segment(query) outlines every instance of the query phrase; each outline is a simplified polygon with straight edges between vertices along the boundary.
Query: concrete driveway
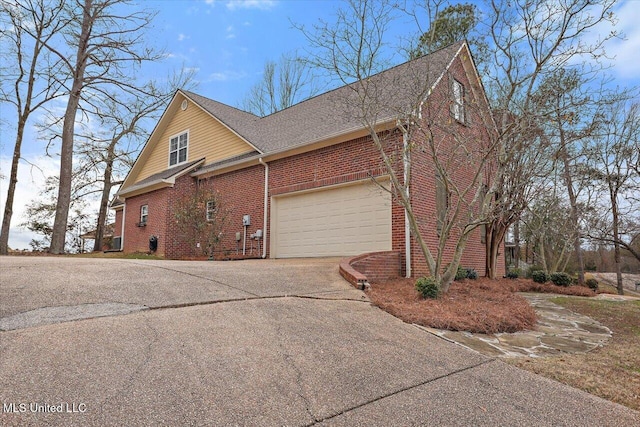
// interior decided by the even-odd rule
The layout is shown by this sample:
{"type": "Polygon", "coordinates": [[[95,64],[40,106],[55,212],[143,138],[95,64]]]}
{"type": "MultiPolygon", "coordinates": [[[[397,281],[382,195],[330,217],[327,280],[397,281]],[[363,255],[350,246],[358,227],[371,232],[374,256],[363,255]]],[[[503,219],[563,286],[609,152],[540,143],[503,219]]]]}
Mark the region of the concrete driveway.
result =
{"type": "Polygon", "coordinates": [[[290,425],[294,426],[321,425],[639,425],[640,413],[510,366],[430,335],[371,306],[363,293],[352,288],[338,274],[336,260],[261,260],[222,263],[93,259],[0,257],[0,425],[290,425]]]}

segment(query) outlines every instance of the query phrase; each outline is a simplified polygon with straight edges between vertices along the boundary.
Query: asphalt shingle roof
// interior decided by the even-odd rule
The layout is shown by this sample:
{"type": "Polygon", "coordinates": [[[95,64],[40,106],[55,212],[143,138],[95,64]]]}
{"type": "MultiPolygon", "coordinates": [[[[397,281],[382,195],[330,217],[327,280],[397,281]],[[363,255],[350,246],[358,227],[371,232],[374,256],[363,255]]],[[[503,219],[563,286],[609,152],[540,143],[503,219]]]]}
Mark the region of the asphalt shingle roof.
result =
{"type": "Polygon", "coordinates": [[[369,108],[368,117],[375,116],[378,123],[404,116],[408,111],[414,111],[420,99],[427,96],[428,91],[443,74],[449,64],[464,42],[459,42],[433,53],[402,64],[375,75],[366,80],[344,86],[314,97],[262,118],[188,91],[181,91],[187,96],[257,148],[264,155],[311,143],[363,127],[361,108],[356,107],[360,103],[359,94],[352,89],[358,85],[367,85],[367,94],[369,99],[365,100],[369,108]]]}

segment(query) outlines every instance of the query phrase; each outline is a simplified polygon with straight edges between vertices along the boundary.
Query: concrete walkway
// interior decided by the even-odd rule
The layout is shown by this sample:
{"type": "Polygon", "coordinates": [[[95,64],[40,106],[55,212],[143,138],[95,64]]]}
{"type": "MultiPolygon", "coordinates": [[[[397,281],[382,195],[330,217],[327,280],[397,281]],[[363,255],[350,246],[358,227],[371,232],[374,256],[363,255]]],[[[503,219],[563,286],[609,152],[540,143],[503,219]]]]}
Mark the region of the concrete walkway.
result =
{"type": "Polygon", "coordinates": [[[0,320],[7,330],[0,332],[0,426],[137,426],[160,425],[222,426],[231,425],[270,426],[342,425],[347,426],[461,425],[566,426],[640,426],[638,412],[519,369],[447,341],[401,321],[371,305],[364,294],[347,284],[339,275],[336,260],[261,260],[237,262],[196,262],[0,257],[0,320]]]}
{"type": "Polygon", "coordinates": [[[553,356],[565,353],[584,353],[605,345],[612,335],[610,330],[593,319],[573,312],[550,301],[556,295],[534,294],[527,294],[522,294],[534,308],[538,316],[538,326],[536,330],[513,333],[501,333],[489,335],[465,332],[458,332],[428,328],[424,329],[438,336],[488,356],[497,357],[540,357],[553,356]]]}

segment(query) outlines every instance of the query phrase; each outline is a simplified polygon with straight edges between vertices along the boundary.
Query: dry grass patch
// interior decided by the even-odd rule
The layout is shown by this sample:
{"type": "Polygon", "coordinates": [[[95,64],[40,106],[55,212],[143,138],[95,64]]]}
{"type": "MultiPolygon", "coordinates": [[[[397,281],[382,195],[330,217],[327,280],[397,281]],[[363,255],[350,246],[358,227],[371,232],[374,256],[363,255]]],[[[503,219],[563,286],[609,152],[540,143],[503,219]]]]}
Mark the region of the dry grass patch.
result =
{"type": "Polygon", "coordinates": [[[557,297],[553,302],[594,319],[611,329],[614,334],[607,345],[586,354],[573,354],[543,359],[517,358],[505,360],[519,367],[583,390],[606,399],[625,405],[636,410],[640,410],[640,301],[616,301],[590,300],[579,298],[557,297]]]}

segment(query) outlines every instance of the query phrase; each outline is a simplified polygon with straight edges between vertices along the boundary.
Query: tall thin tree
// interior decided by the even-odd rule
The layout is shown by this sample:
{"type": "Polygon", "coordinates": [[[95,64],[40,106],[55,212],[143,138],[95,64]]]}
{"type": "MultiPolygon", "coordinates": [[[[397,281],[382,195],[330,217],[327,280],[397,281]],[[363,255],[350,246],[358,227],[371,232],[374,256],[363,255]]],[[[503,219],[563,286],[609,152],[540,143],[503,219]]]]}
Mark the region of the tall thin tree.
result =
{"type": "Polygon", "coordinates": [[[0,1],[0,18],[2,22],[2,44],[7,47],[0,66],[0,100],[14,106],[16,111],[16,130],[9,182],[0,233],[0,255],[7,255],[8,245],[16,188],[18,181],[18,172],[26,126],[31,115],[36,111],[46,106],[51,100],[64,95],[60,82],[55,79],[60,70],[61,62],[51,58],[50,52],[44,47],[70,23],[63,15],[64,1],[25,0],[18,2],[0,1]]]}

